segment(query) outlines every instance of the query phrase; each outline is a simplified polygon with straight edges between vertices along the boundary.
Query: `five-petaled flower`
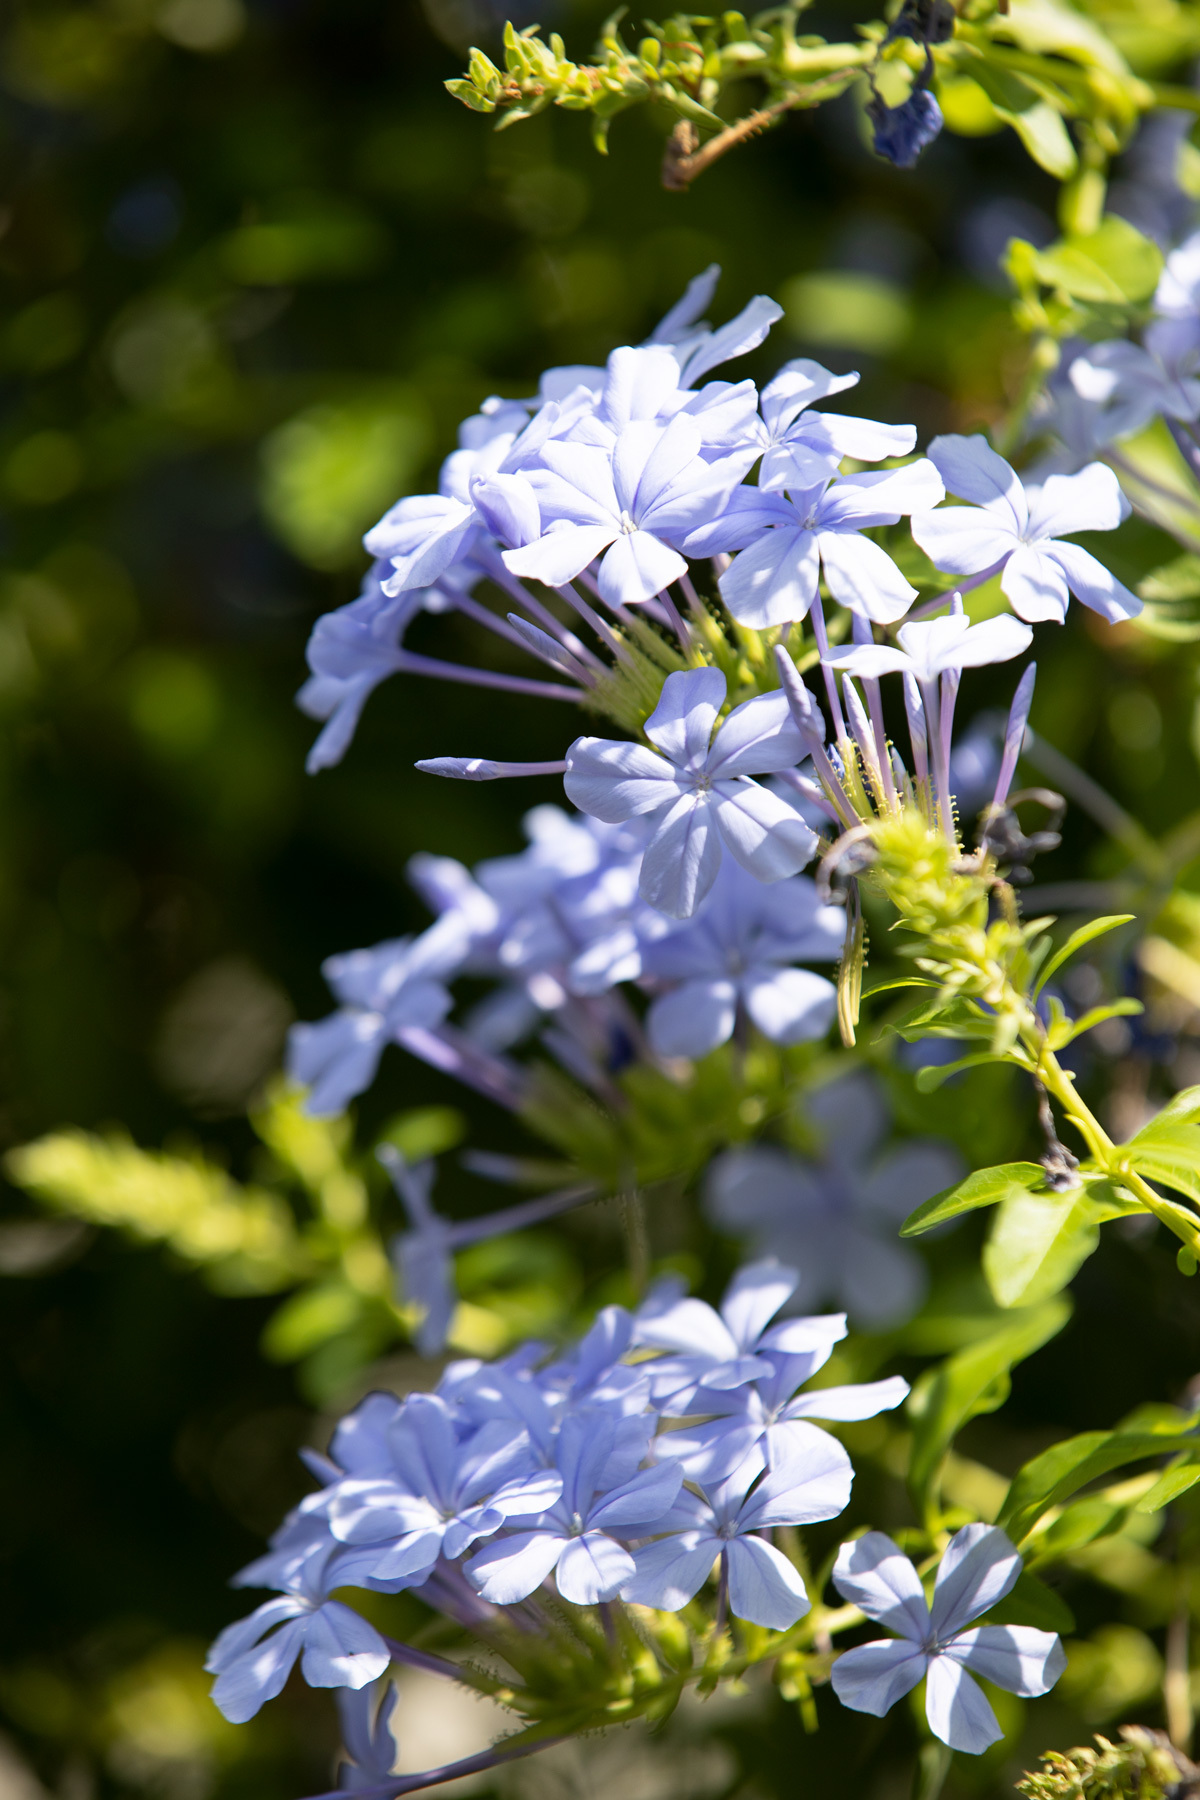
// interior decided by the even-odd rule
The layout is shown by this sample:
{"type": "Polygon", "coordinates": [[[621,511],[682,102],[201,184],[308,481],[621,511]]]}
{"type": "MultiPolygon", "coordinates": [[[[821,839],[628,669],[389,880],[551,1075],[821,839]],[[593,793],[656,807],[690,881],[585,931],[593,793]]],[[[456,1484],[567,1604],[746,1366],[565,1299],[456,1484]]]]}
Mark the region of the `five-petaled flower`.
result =
{"type": "Polygon", "coordinates": [[[749,777],[793,767],[806,752],[782,692],[759,696],[737,706],[712,735],[726,692],[726,679],[718,669],[704,668],[668,674],[659,702],[644,728],[655,749],[629,742],[582,737],[569,748],[564,786],[569,798],[585,813],[614,824],[645,814],[657,826],[644,851],[639,888],[642,898],[671,917],[689,918],[715,882],[724,847],[760,881],[775,881],[796,873],[812,856],[819,840],[787,803],[749,777]]]}
{"type": "Polygon", "coordinates": [[[1081,546],[1062,541],[1063,534],[1115,528],[1130,511],[1114,472],[1104,464],[1093,463],[1073,475],[1051,475],[1043,485],[1025,488],[1014,470],[979,436],[949,436],[935,438],[927,451],[950,493],[972,504],[912,513],[912,536],[938,567],[957,576],[1001,571],[1001,586],[1015,612],[1028,622],[1064,619],[1071,594],[1111,623],[1140,614],[1143,603],[1081,546]]]}
{"type": "Polygon", "coordinates": [[[953,1749],[979,1754],[1003,1736],[990,1705],[969,1670],[1020,1696],[1037,1696],[1050,1691],[1067,1660],[1057,1634],[1021,1625],[973,1626],[973,1622],[1006,1595],[1021,1574],[1022,1560],[1003,1531],[979,1522],[962,1527],[949,1542],[938,1571],[930,1607],[915,1566],[885,1534],[873,1531],[841,1547],[832,1578],[841,1595],[896,1634],[893,1638],[870,1642],[844,1653],[834,1664],[831,1681],[838,1698],[851,1709],[881,1716],[925,1677],[927,1719],[934,1734],[953,1749]]]}

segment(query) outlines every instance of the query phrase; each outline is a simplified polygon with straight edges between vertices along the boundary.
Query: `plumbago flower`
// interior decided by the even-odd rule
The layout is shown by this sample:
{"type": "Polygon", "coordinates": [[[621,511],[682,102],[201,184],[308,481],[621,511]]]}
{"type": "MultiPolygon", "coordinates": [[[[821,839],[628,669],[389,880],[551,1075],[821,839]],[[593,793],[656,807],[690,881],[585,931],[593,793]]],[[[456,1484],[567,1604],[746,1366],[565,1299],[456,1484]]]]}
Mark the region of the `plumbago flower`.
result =
{"type": "Polygon", "coordinates": [[[638,1310],[635,1342],[667,1353],[649,1368],[654,1400],[681,1422],[658,1443],[658,1455],[679,1462],[690,1478],[719,1482],[746,1464],[774,1469],[814,1455],[851,1471],[843,1448],[808,1420],[863,1420],[902,1403],[909,1386],[902,1378],[797,1393],[827,1361],[835,1344],[846,1335],[845,1314],[790,1319],[770,1324],[798,1286],[797,1271],[770,1258],[744,1268],[729,1286],[719,1314],[702,1301],[682,1297],[676,1287],[666,1283],[638,1310]]]}
{"type": "Polygon", "coordinates": [[[523,548],[503,552],[505,565],[513,573],[559,588],[600,557],[597,580],[600,597],[613,605],[646,603],[687,573],[688,565],[677,546],[714,510],[718,510],[744,470],[715,472],[700,456],[701,433],[693,418],[681,413],[663,428],[654,423],[632,422],[621,431],[610,449],[583,443],[546,444],[542,454],[546,468],[529,477],[544,519],[552,522],[544,534],[523,548]]]}
{"type": "Polygon", "coordinates": [[[837,475],[843,456],[869,462],[910,454],[916,443],[916,430],[912,425],[894,426],[849,415],[814,411],[815,403],[858,384],[858,372],[837,376],[810,359],[800,358],[787,363],[761,393],[759,418],[753,419],[748,440],[762,455],[757,484],[764,489],[808,489],[837,475]]]}
{"type": "Polygon", "coordinates": [[[820,1133],[819,1153],[802,1158],[779,1146],[765,1143],[734,1147],[716,1159],[706,1178],[705,1209],[713,1222],[761,1254],[772,1254],[797,1267],[799,1280],[790,1305],[803,1310],[830,1299],[843,1305],[855,1326],[880,1330],[906,1321],[918,1308],[929,1280],[925,1265],[916,1249],[896,1239],[897,1226],[922,1202],[963,1177],[961,1157],[947,1146],[930,1140],[910,1140],[885,1149],[889,1113],[879,1081],[865,1070],[822,1086],[806,1100],[806,1118],[820,1133]]]}
{"type": "Polygon", "coordinates": [[[712,734],[727,691],[723,674],[708,668],[668,674],[660,699],[644,728],[655,749],[632,743],[592,738],[578,738],[568,751],[564,786],[569,798],[586,813],[613,824],[646,814],[655,828],[643,854],[639,892],[652,906],[674,918],[690,917],[715,882],[724,847],[759,881],[775,881],[796,873],[812,857],[818,838],[784,801],[749,777],[793,767],[805,750],[782,693],[759,696],[736,707],[712,734]]]}
{"type": "Polygon", "coordinates": [[[1063,534],[1116,528],[1130,510],[1112,469],[1095,462],[1072,476],[1051,475],[1042,486],[1026,489],[1009,465],[979,437],[939,436],[927,451],[950,493],[973,504],[913,513],[912,537],[939,568],[961,575],[1001,574],[1001,586],[1015,613],[1029,622],[1064,619],[1071,594],[1111,623],[1138,616],[1143,603],[1081,546],[1062,541],[1063,534]]]}
{"type": "Polygon", "coordinates": [[[1067,1664],[1058,1635],[1026,1626],[972,1626],[1011,1589],[1021,1571],[1022,1561],[1004,1532],[984,1524],[968,1524],[955,1533],[940,1563],[931,1608],[914,1565],[888,1536],[875,1531],[841,1547],[832,1578],[843,1597],[897,1635],[849,1650],[835,1661],[831,1681],[840,1701],[855,1710],[881,1716],[925,1678],[926,1713],[931,1731],[953,1749],[979,1754],[1003,1736],[993,1711],[970,1671],[1017,1695],[1034,1696],[1048,1692],[1067,1664]]]}
{"type": "Polygon", "coordinates": [[[798,875],[766,887],[735,863],[723,864],[712,889],[693,919],[642,948],[641,966],[647,984],[660,991],[647,1012],[646,1027],[652,1048],[661,1056],[701,1057],[731,1037],[740,1011],[773,1041],[790,1044],[824,1036],[836,1012],[836,988],[824,977],[792,965],[800,961],[835,959],[840,954],[845,930],[844,915],[840,908],[820,903],[813,881],[798,875]]]}
{"type": "MultiPolygon", "coordinates": [[[[735,1278],[720,1315],[675,1293],[634,1317],[618,1306],[605,1307],[583,1341],[552,1361],[540,1345],[526,1345],[498,1364],[452,1363],[432,1394],[370,1395],[335,1429],[328,1456],[305,1457],[321,1485],[284,1521],[267,1554],[242,1572],[238,1582],[281,1590],[247,1619],[225,1629],[213,1647],[214,1699],[229,1717],[244,1721],[280,1690],[297,1658],[312,1685],[365,1688],[396,1659],[458,1678],[457,1666],[386,1638],[330,1591],[355,1587],[391,1593],[409,1589],[467,1630],[485,1622],[494,1635],[509,1608],[520,1638],[541,1616],[527,1605],[552,1578],[559,1597],[582,1608],[624,1597],[672,1610],[684,1604],[720,1564],[720,1612],[773,1629],[787,1629],[810,1605],[799,1573],[762,1533],[837,1515],[849,1497],[853,1471],[843,1446],[812,1427],[791,1427],[786,1456],[750,1455],[703,1473],[700,1492],[682,1492],[685,1469],[654,1392],[706,1388],[710,1410],[735,1386],[774,1367],[775,1346],[833,1341],[840,1321],[768,1323],[795,1281],[790,1272],[761,1264],[735,1278]]],[[[386,1752],[373,1699],[346,1709],[357,1736],[347,1744],[361,1768],[386,1752]]]]}
{"type": "Polygon", "coordinates": [[[337,1777],[339,1789],[351,1792],[379,1787],[392,1773],[400,1751],[390,1726],[398,1700],[398,1691],[392,1682],[381,1682],[359,1690],[343,1689],[336,1693],[342,1744],[349,1760],[340,1764],[337,1777]]]}
{"type": "Polygon", "coordinates": [[[796,1567],[760,1533],[776,1527],[802,1525],[835,1517],[848,1503],[853,1471],[832,1438],[758,1480],[760,1468],[749,1459],[730,1476],[693,1492],[681,1491],[672,1509],[656,1522],[657,1537],[633,1553],[635,1572],[621,1590],[623,1599],[674,1612],[694,1598],[719,1560],[721,1589],[736,1617],[771,1629],[786,1630],[811,1609],[804,1583],[796,1567]]]}
{"type": "Polygon", "coordinates": [[[788,494],[738,488],[724,516],[693,533],[686,546],[692,554],[741,551],[719,582],[721,596],[738,623],[762,630],[804,619],[818,599],[820,575],[835,600],[875,622],[891,623],[904,616],[918,594],[880,545],[863,535],[868,529],[897,523],[902,516],[935,507],[945,494],[940,471],[926,458],[900,469],[844,476],[803,489],[790,484],[788,494]]]}

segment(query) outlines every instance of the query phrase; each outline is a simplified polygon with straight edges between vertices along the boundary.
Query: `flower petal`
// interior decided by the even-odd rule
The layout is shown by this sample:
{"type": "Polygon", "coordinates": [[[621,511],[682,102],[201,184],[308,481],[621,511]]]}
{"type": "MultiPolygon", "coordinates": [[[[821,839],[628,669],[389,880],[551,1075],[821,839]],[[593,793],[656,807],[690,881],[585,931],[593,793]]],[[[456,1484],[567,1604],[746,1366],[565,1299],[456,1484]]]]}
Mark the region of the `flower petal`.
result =
{"type": "Polygon", "coordinates": [[[569,799],[582,811],[607,823],[620,823],[670,804],[679,793],[673,765],[647,748],[630,742],[585,737],[577,739],[567,750],[564,789],[569,799]]]}
{"type": "Polygon", "coordinates": [[[873,1641],[843,1653],[834,1662],[830,1679],[838,1699],[850,1709],[879,1717],[884,1716],[896,1702],[918,1685],[926,1670],[927,1658],[921,1648],[904,1639],[873,1641]]]}
{"type": "Polygon", "coordinates": [[[712,731],[726,696],[727,686],[725,676],[716,668],[707,668],[673,672],[666,677],[657,705],[644,726],[645,735],[678,767],[699,771],[708,755],[712,731]]]}
{"type": "Polygon", "coordinates": [[[1044,1694],[1054,1686],[1066,1665],[1066,1655],[1057,1634],[1025,1626],[985,1626],[962,1632],[946,1647],[946,1654],[996,1685],[1018,1695],[1032,1697],[1044,1694]]]}
{"type": "Polygon", "coordinates": [[[1067,579],[1060,564],[1048,551],[1036,546],[1022,545],[1010,557],[1001,576],[1001,587],[1016,614],[1022,619],[1032,623],[1048,620],[1061,623],[1065,617],[1069,600],[1067,579]]]}
{"type": "Polygon", "coordinates": [[[747,1012],[758,1029],[775,1042],[790,1045],[823,1037],[834,1019],[837,1009],[837,989],[829,980],[806,969],[784,968],[749,972],[742,982],[742,995],[747,1012]]]}
{"type": "Polygon", "coordinates": [[[822,530],[817,539],[825,578],[831,594],[840,603],[879,623],[891,623],[903,617],[918,594],[878,543],[855,533],[822,530]]]}
{"type": "Polygon", "coordinates": [[[502,552],[502,559],[510,572],[520,577],[533,579],[551,587],[557,587],[573,579],[610,545],[619,532],[615,520],[612,525],[582,525],[560,523],[532,543],[502,552]]]}
{"type": "Polygon", "coordinates": [[[814,1418],[836,1421],[866,1420],[903,1403],[909,1393],[909,1383],[898,1375],[877,1382],[845,1385],[812,1390],[799,1395],[787,1407],[787,1418],[814,1418]]]}
{"type": "Polygon", "coordinates": [[[1043,546],[1044,553],[1062,568],[1071,592],[1079,601],[1112,624],[1139,616],[1143,609],[1143,602],[1119,581],[1093,556],[1079,545],[1048,540],[1043,546]]]}
{"type": "Polygon", "coordinates": [[[1073,475],[1051,475],[1041,487],[1031,487],[1028,491],[1030,513],[1028,531],[1030,539],[1056,538],[1079,531],[1115,529],[1128,514],[1129,508],[1113,470],[1105,464],[1094,461],[1073,475]]]}
{"type": "Polygon", "coordinates": [[[955,1750],[977,1755],[1004,1737],[993,1710],[978,1685],[960,1664],[948,1655],[934,1655],[929,1662],[926,1693],[926,1714],[929,1725],[935,1736],[955,1750]]]}
{"type": "Polygon", "coordinates": [[[1007,1535],[997,1527],[972,1522],[955,1533],[942,1558],[935,1586],[931,1611],[934,1631],[941,1641],[962,1630],[1010,1590],[1021,1572],[1022,1561],[1007,1535]]]}
{"type": "Polygon", "coordinates": [[[287,1625],[253,1650],[248,1651],[224,1668],[214,1682],[211,1693],[214,1704],[232,1723],[243,1724],[254,1716],[265,1702],[277,1696],[285,1684],[303,1644],[307,1621],[298,1619],[287,1625]]]}
{"type": "Polygon", "coordinates": [[[780,689],[772,693],[756,696],[733,709],[719,728],[706,764],[706,772],[711,779],[730,779],[738,776],[774,772],[796,766],[806,755],[804,740],[793,721],[786,697],[780,689]]]}
{"type": "Polygon", "coordinates": [[[721,837],[739,864],[760,881],[772,882],[794,874],[810,860],[815,846],[815,835],[804,821],[781,797],[745,778],[739,782],[723,781],[714,784],[712,808],[721,837]]]}
{"type": "Polygon", "coordinates": [[[922,1586],[912,1562],[886,1534],[874,1531],[841,1546],[831,1579],[844,1599],[858,1605],[867,1616],[921,1643],[930,1633],[930,1617],[922,1586]]]}
{"type": "Polygon", "coordinates": [[[1024,531],[1029,516],[1022,484],[1010,465],[991,448],[981,434],[966,436],[950,434],[937,437],[928,446],[928,456],[938,469],[949,493],[994,512],[996,518],[1018,535],[1024,531]]]}
{"type": "Polygon", "coordinates": [[[328,1601],[312,1615],[301,1656],[302,1673],[309,1686],[361,1688],[381,1675],[390,1664],[391,1655],[379,1633],[353,1609],[337,1601],[328,1601]]]}
{"type": "Polygon", "coordinates": [[[805,618],[817,593],[819,560],[815,534],[798,526],[770,529],[740,554],[719,581],[720,594],[733,617],[741,623],[760,630],[805,618]]]}
{"type": "Polygon", "coordinates": [[[835,1437],[812,1426],[795,1424],[788,1431],[788,1457],[777,1462],[774,1457],[767,1475],[745,1502],[738,1516],[739,1527],[746,1530],[805,1524],[836,1517],[849,1502],[854,1473],[848,1454],[835,1437]]]}
{"type": "Polygon", "coordinates": [[[786,1557],[763,1539],[751,1535],[734,1538],[727,1544],[727,1558],[730,1611],[739,1619],[775,1630],[786,1630],[811,1609],[803,1581],[795,1567],[786,1557]]]}
{"type": "Polygon", "coordinates": [[[485,1600],[497,1605],[510,1605],[528,1597],[546,1578],[571,1540],[564,1535],[551,1532],[529,1531],[493,1540],[464,1566],[464,1573],[485,1600]]]}
{"type": "Polygon", "coordinates": [[[557,1563],[556,1582],[560,1596],[576,1605],[591,1605],[614,1598],[635,1573],[633,1556],[612,1538],[600,1531],[589,1531],[567,1542],[557,1563]]]}
{"type": "Polygon", "coordinates": [[[687,981],[671,993],[659,996],[652,1002],[646,1017],[646,1030],[653,1049],[658,1056],[699,1059],[730,1038],[736,1018],[737,988],[731,979],[687,981]]]}
{"type": "Polygon", "coordinates": [[[677,1533],[644,1546],[633,1553],[635,1573],[620,1590],[624,1600],[667,1611],[677,1611],[695,1596],[708,1577],[721,1545],[710,1529],[695,1529],[677,1533]]]}
{"type": "Polygon", "coordinates": [[[672,918],[689,918],[714,884],[721,860],[721,838],[711,801],[696,793],[685,793],[666,811],[653,838],[644,850],[638,892],[654,908],[672,918]]]}
{"type": "Polygon", "coordinates": [[[688,565],[685,559],[649,531],[639,529],[616,537],[600,565],[597,578],[601,596],[611,605],[632,605],[644,603],[687,573],[688,565]]]}
{"type": "Polygon", "coordinates": [[[798,1279],[797,1272],[772,1257],[745,1266],[736,1273],[729,1285],[721,1304],[721,1315],[739,1351],[752,1353],[766,1327],[794,1292],[798,1279]]]}
{"type": "Polygon", "coordinates": [[[1013,552],[1021,541],[1014,528],[990,511],[972,506],[946,506],[934,511],[913,513],[910,526],[912,537],[938,569],[957,574],[977,573],[991,567],[1013,552]]]}

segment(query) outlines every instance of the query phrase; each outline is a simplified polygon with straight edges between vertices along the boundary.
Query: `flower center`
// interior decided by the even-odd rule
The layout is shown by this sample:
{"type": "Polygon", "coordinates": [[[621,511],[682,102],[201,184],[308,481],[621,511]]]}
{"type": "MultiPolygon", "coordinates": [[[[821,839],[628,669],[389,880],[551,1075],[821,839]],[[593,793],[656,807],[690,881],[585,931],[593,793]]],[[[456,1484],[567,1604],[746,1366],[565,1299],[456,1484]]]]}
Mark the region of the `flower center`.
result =
{"type": "Polygon", "coordinates": [[[626,509],[621,511],[620,520],[621,530],[623,534],[632,534],[640,528],[632,517],[629,511],[626,509]]]}

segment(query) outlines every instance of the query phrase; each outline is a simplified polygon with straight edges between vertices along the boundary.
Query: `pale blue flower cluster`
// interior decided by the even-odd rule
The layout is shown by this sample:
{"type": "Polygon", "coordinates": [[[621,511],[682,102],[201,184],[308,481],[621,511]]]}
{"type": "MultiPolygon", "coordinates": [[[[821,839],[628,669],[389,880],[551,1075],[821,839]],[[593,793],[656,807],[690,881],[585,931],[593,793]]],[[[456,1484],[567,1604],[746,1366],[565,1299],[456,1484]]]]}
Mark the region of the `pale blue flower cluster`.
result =
{"type": "MultiPolygon", "coordinates": [[[[835,1014],[835,990],[827,977],[795,965],[836,959],[845,927],[839,909],[820,903],[812,879],[794,872],[817,849],[818,837],[786,800],[736,773],[746,762],[763,767],[754,745],[772,724],[792,761],[802,752],[781,694],[734,710],[708,760],[729,768],[708,791],[687,788],[688,771],[644,750],[656,807],[647,818],[616,776],[600,821],[544,805],[526,816],[529,847],[519,855],[488,860],[471,871],[449,858],[417,856],[409,868],[414,884],[439,917],[423,934],[327,959],[323,969],[341,1008],[321,1022],[293,1028],[289,1072],[309,1089],[308,1106],[316,1114],[339,1112],[372,1082],[385,1046],[395,1043],[511,1107],[519,1103],[523,1071],[504,1053],[540,1024],[544,1046],[584,1084],[602,1093],[616,1070],[633,1057],[699,1057],[728,1039],[742,1016],[782,1045],[822,1037],[835,1014]],[[695,881],[656,816],[692,812],[690,837],[709,846],[695,881]],[[457,1026],[448,1023],[455,976],[494,979],[497,988],[457,1026]],[[671,872],[683,882],[689,918],[678,925],[660,908],[671,872]],[[633,983],[652,996],[644,1024],[621,991],[620,983],[633,983]],[[718,873],[722,825],[734,856],[718,873]],[[767,889],[744,869],[786,876],[767,889]],[[777,836],[762,831],[762,815],[782,827],[777,836]]],[[[723,677],[703,670],[698,680],[724,692],[723,677]]],[[[710,725],[716,707],[706,701],[702,710],[710,725]]]]}
{"type": "MultiPolygon", "coordinates": [[[[298,696],[303,709],[326,723],[308,760],[313,771],[341,760],[370,691],[401,670],[568,701],[584,699],[606,672],[600,653],[621,654],[612,629],[635,607],[692,647],[685,614],[694,597],[691,565],[712,558],[722,600],[737,623],[762,630],[812,617],[819,643],[825,638],[819,586],[867,626],[897,624],[918,595],[873,532],[911,517],[914,535],[939,568],[973,586],[1000,570],[1014,611],[1025,619],[1063,618],[1069,593],[1110,619],[1135,616],[1139,600],[1064,534],[1113,528],[1128,510],[1111,469],[1090,461],[1073,482],[1028,486],[978,437],[937,437],[926,455],[897,468],[843,473],[843,458],[867,465],[912,455],[916,430],[820,408],[858,381],[803,358],[791,360],[759,394],[752,380],[709,379],[715,370],[760,347],[782,309],[761,295],[718,331],[696,322],[715,290],[716,268],[700,276],[646,344],[615,349],[606,366],[551,369],[530,401],[490,400],[461,427],[459,447],[445,461],[438,494],[401,499],[364,539],[374,562],[358,599],[318,622],[308,651],[313,676],[298,696]],[[551,681],[449,663],[406,649],[404,636],[420,614],[454,609],[524,650],[559,678],[551,681]],[[473,597],[485,580],[521,609],[503,616],[473,597]],[[569,627],[530,583],[557,596],[576,621],[569,627]],[[971,503],[969,509],[939,507],[947,494],[971,503]]],[[[1122,386],[1142,422],[1161,406],[1194,420],[1200,385],[1190,372],[1196,359],[1195,246],[1185,246],[1168,264],[1153,351],[1116,345],[1112,366],[1075,361],[1079,381],[1122,386]],[[1172,398],[1123,362],[1153,354],[1174,372],[1172,398]]],[[[438,759],[437,772],[481,779],[509,771],[499,765],[438,759]]]]}
{"type": "Polygon", "coordinates": [[[1052,443],[1039,460],[1040,470],[1070,472],[1108,452],[1121,468],[1120,445],[1161,416],[1193,470],[1200,469],[1200,232],[1195,232],[1168,254],[1139,343],[1122,337],[1089,344],[1078,339],[1064,344],[1061,359],[1030,417],[1034,436],[1048,435],[1052,443]]]}
{"type": "MultiPolygon", "coordinates": [[[[469,1629],[508,1608],[520,1628],[539,1629],[538,1592],[552,1580],[559,1598],[580,1607],[623,1598],[668,1611],[680,1610],[716,1572],[719,1607],[750,1623],[785,1630],[810,1609],[800,1572],[767,1536],[773,1528],[834,1518],[848,1504],[854,1472],[844,1447],[812,1421],[869,1418],[902,1402],[908,1390],[903,1379],[802,1391],[847,1331],[843,1314],[773,1321],[796,1287],[796,1272],[770,1259],[744,1268],[734,1279],[718,1312],[669,1283],[653,1291],[638,1312],[606,1306],[584,1338],[559,1358],[530,1343],[498,1363],[452,1362],[433,1393],[371,1394],[336,1427],[327,1456],[305,1456],[321,1486],[286,1518],[266,1554],[240,1573],[235,1584],[275,1589],[274,1597],[220,1634],[208,1657],[215,1702],[230,1719],[243,1722],[280,1691],[296,1663],[310,1686],[362,1689],[379,1680],[393,1660],[430,1667],[436,1660],[389,1639],[332,1593],[351,1587],[388,1594],[409,1590],[469,1629]]],[[[377,1721],[354,1712],[352,1755],[362,1770],[387,1753],[377,1721]]]]}

